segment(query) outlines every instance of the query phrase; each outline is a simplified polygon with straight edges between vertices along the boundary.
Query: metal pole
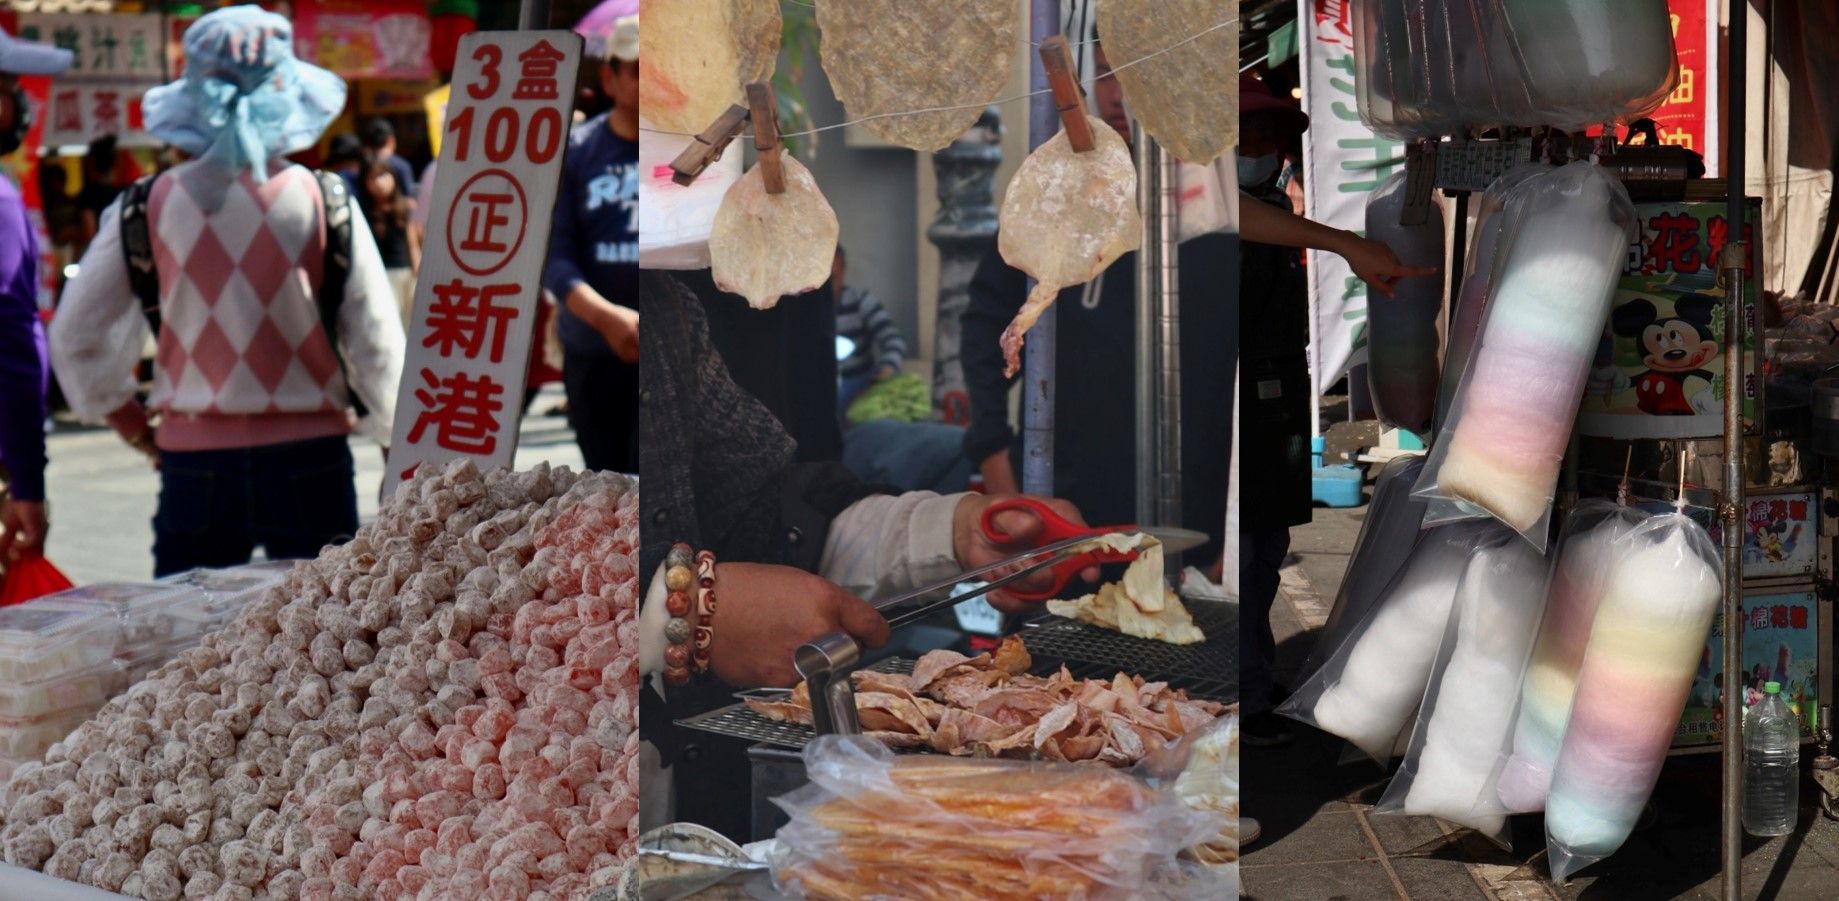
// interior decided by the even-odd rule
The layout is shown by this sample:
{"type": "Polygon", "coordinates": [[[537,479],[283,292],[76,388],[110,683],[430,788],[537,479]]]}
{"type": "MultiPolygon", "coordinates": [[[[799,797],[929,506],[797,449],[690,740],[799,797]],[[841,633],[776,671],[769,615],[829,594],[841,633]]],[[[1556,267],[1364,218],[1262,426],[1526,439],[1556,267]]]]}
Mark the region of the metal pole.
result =
{"type": "Polygon", "coordinates": [[[550,0],[520,0],[519,30],[543,30],[548,28],[550,23],[550,0]]]}
{"type": "Polygon", "coordinates": [[[1136,522],[1144,524],[1170,524],[1160,518],[1159,449],[1160,442],[1158,385],[1159,357],[1158,259],[1162,251],[1159,229],[1163,194],[1161,188],[1161,148],[1139,124],[1133,124],[1135,160],[1138,177],[1138,206],[1143,218],[1143,237],[1136,255],[1136,347],[1135,351],[1136,477],[1136,522]]]}
{"type": "MultiPolygon", "coordinates": [[[[1469,228],[1470,192],[1457,190],[1450,195],[1454,197],[1454,211],[1451,241],[1452,250],[1447,264],[1449,279],[1444,315],[1444,338],[1446,348],[1453,338],[1454,318],[1466,270],[1467,241],[1469,228]]],[[[1434,423],[1433,432],[1440,432],[1442,425],[1440,410],[1438,418],[1434,423]]]]}
{"type": "Polygon", "coordinates": [[[1731,234],[1737,238],[1726,245],[1722,262],[1728,283],[1725,301],[1725,407],[1724,412],[1725,468],[1721,514],[1724,573],[1723,620],[1723,656],[1727,678],[1723,701],[1721,854],[1722,894],[1725,901],[1740,901],[1741,891],[1742,829],[1740,810],[1742,791],[1742,692],[1735,690],[1729,675],[1741,669],[1742,651],[1738,625],[1742,619],[1741,510],[1744,489],[1742,404],[1744,393],[1742,324],[1746,297],[1744,265],[1749,253],[1743,242],[1746,204],[1746,97],[1749,3],[1730,3],[1726,133],[1727,137],[1728,222],[1731,234]]]}
{"type": "MultiPolygon", "coordinates": [[[[1023,444],[1024,452],[1022,486],[1026,493],[1051,496],[1054,489],[1054,455],[1055,375],[1057,324],[1056,310],[1050,305],[1028,334],[1024,349],[1023,444]]],[[[1032,152],[1058,131],[1058,114],[1051,97],[1046,73],[1038,55],[1030,54],[1030,87],[1031,91],[1029,144],[1032,152]]],[[[1032,0],[1030,34],[1035,46],[1059,32],[1059,0],[1032,0]]]]}
{"type": "MultiPolygon", "coordinates": [[[[1159,432],[1156,465],[1158,484],[1158,523],[1175,526],[1182,523],[1181,484],[1181,362],[1179,320],[1179,225],[1178,220],[1179,164],[1174,156],[1158,146],[1155,153],[1159,174],[1160,201],[1157,212],[1157,235],[1158,243],[1156,298],[1160,347],[1157,358],[1159,385],[1159,432]]],[[[1182,562],[1180,554],[1168,554],[1165,559],[1166,572],[1178,585],[1182,562]]]]}

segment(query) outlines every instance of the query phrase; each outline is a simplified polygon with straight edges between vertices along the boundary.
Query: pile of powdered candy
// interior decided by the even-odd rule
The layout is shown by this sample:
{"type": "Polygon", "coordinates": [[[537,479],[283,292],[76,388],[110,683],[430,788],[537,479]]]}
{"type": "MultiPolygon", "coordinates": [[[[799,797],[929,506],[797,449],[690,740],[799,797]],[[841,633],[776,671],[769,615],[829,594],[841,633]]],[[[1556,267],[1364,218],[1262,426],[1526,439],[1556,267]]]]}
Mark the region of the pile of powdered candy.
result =
{"type": "Polygon", "coordinates": [[[300,566],[229,625],[134,686],[8,782],[1,840],[6,862],[135,897],[154,899],[387,899],[410,898],[572,899],[613,884],[635,850],[638,804],[636,573],[638,494],[635,482],[616,474],[576,474],[564,468],[482,474],[467,460],[408,481],[356,539],[300,566]]]}

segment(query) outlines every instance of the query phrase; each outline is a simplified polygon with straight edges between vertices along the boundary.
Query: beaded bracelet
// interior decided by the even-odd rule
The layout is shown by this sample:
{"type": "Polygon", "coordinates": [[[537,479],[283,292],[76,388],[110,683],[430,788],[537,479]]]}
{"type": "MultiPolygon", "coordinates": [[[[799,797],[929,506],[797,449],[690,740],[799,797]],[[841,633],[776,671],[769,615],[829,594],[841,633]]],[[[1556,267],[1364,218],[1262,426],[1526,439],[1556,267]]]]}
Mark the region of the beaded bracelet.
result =
{"type": "Polygon", "coordinates": [[[696,594],[696,606],[698,619],[694,632],[692,659],[696,673],[705,672],[709,669],[714,617],[717,604],[715,590],[715,556],[711,551],[702,550],[695,557],[697,573],[696,594]]]}
{"type": "Polygon", "coordinates": [[[691,547],[681,542],[673,544],[666,558],[667,611],[672,618],[666,623],[665,678],[671,685],[685,685],[692,675],[692,644],[697,632],[695,612],[692,607],[690,590],[695,579],[690,568],[693,561],[691,547]]]}

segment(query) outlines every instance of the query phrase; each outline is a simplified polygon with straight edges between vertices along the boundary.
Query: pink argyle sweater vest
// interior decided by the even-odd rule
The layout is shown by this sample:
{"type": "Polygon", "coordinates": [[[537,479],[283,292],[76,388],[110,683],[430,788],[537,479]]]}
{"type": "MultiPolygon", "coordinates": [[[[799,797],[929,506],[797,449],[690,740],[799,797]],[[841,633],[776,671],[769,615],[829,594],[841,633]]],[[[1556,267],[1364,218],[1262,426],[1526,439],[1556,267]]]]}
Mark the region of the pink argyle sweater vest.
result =
{"type": "Polygon", "coordinates": [[[259,446],[349,433],[348,390],[314,301],[326,245],[323,202],[315,175],[300,166],[287,166],[259,185],[246,170],[228,187],[220,208],[206,214],[180,178],[169,175],[156,180],[147,205],[160,284],[162,325],[158,340],[155,387],[149,405],[163,413],[159,443],[168,450],[201,450],[259,446]]]}

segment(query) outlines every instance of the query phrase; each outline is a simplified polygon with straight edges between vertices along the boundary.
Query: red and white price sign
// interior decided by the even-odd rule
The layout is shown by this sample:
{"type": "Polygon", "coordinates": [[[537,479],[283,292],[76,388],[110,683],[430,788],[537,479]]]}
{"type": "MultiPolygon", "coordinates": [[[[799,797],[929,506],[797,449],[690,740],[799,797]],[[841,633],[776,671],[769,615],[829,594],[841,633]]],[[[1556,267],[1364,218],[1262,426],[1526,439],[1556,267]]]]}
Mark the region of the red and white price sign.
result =
{"type": "Polygon", "coordinates": [[[581,37],[570,31],[475,32],[460,41],[416,291],[389,461],[391,491],[424,464],[439,466],[459,457],[474,457],[482,469],[512,464],[554,205],[569,132],[575,79],[581,55],[581,37]]]}

